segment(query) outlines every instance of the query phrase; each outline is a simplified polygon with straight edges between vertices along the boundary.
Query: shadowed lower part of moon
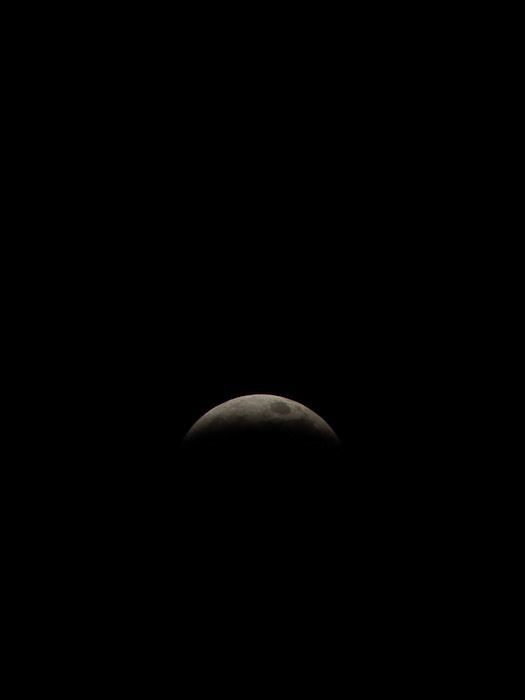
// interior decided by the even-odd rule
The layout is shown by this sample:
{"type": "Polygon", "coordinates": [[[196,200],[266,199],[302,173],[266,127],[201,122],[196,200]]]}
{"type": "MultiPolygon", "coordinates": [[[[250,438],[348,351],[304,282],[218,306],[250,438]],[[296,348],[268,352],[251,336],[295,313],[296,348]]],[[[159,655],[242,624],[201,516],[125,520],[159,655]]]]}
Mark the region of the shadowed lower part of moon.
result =
{"type": "Polygon", "coordinates": [[[236,398],[215,407],[200,418],[187,433],[182,444],[182,468],[177,470],[177,491],[181,498],[180,509],[193,531],[200,531],[202,543],[215,538],[223,552],[227,542],[235,548],[237,559],[245,561],[247,552],[258,552],[259,542],[265,551],[277,552],[288,537],[297,549],[297,531],[301,532],[310,544],[328,524],[348,511],[340,499],[347,498],[345,487],[346,466],[340,442],[332,428],[318,415],[303,405],[287,398],[270,395],[250,395],[236,398]]]}
{"type": "Polygon", "coordinates": [[[185,456],[192,459],[229,464],[264,464],[269,470],[274,466],[300,467],[316,462],[337,458],[341,453],[341,445],[334,431],[320,416],[302,404],[280,396],[258,394],[238,397],[217,406],[205,414],[194,424],[185,437],[182,446],[185,456]]]}

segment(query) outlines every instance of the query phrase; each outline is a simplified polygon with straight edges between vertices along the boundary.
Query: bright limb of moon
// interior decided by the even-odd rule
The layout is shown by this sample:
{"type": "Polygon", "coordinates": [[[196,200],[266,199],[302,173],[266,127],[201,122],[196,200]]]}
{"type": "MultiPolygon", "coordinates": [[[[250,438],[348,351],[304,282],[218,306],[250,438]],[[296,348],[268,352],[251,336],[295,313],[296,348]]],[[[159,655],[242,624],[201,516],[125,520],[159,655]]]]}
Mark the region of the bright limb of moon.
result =
{"type": "Polygon", "coordinates": [[[313,411],[302,404],[281,396],[266,394],[254,394],[234,398],[215,407],[203,415],[190,429],[184,439],[184,445],[189,445],[211,439],[220,439],[228,436],[253,434],[277,436],[294,436],[299,441],[322,443],[340,448],[340,443],[336,434],[326,421],[313,411]]]}

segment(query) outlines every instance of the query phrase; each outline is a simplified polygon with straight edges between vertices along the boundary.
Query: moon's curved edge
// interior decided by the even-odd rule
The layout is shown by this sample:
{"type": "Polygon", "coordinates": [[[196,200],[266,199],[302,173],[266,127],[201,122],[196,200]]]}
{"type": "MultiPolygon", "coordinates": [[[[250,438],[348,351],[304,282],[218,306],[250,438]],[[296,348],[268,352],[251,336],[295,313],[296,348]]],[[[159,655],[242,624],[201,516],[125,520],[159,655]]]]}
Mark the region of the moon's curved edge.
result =
{"type": "Polygon", "coordinates": [[[268,394],[248,394],[231,398],[215,406],[206,412],[193,424],[184,437],[183,442],[191,438],[207,419],[215,413],[219,413],[225,406],[233,404],[243,399],[275,399],[285,401],[301,408],[314,416],[316,420],[321,422],[323,426],[341,447],[340,439],[331,426],[317,413],[303,404],[299,402],[280,395],[268,394]]]}

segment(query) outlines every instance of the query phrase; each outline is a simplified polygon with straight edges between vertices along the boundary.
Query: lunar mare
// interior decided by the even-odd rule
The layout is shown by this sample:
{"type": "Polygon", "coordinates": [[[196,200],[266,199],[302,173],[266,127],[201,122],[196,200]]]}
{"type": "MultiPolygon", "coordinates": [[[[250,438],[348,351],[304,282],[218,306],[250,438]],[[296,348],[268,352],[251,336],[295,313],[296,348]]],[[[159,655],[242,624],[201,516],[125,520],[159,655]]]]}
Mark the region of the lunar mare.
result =
{"type": "Polygon", "coordinates": [[[292,449],[306,449],[310,446],[325,446],[333,449],[341,447],[337,436],[328,423],[312,410],[297,402],[280,396],[265,394],[255,394],[235,398],[218,405],[206,413],[194,424],[185,437],[183,443],[184,447],[200,446],[209,444],[234,446],[243,443],[257,444],[261,446],[285,446],[292,449]]]}

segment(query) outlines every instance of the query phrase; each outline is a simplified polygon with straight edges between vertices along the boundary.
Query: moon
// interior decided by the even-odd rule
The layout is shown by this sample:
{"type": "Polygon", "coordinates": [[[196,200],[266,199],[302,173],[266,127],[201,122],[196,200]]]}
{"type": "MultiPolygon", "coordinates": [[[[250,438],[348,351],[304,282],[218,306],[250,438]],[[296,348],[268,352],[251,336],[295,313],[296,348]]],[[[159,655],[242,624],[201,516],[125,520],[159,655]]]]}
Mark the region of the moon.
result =
{"type": "Polygon", "coordinates": [[[254,394],[234,398],[215,407],[203,415],[190,429],[183,440],[183,449],[187,454],[205,455],[209,458],[226,457],[231,460],[235,459],[255,461],[281,461],[296,458],[310,460],[314,457],[329,456],[341,451],[341,444],[336,434],[326,421],[313,411],[302,404],[281,396],[266,394],[254,394]]]}
{"type": "Polygon", "coordinates": [[[203,543],[211,540],[219,542],[218,551],[223,551],[226,543],[237,543],[239,553],[244,562],[248,552],[257,552],[261,549],[276,551],[287,541],[295,552],[298,547],[298,527],[310,545],[336,515],[345,512],[338,501],[345,493],[345,478],[348,470],[341,443],[330,425],[316,413],[302,404],[281,396],[266,394],[254,394],[234,398],[213,408],[196,421],[182,441],[182,459],[176,473],[180,512],[185,513],[190,531],[199,533],[203,543]]]}

